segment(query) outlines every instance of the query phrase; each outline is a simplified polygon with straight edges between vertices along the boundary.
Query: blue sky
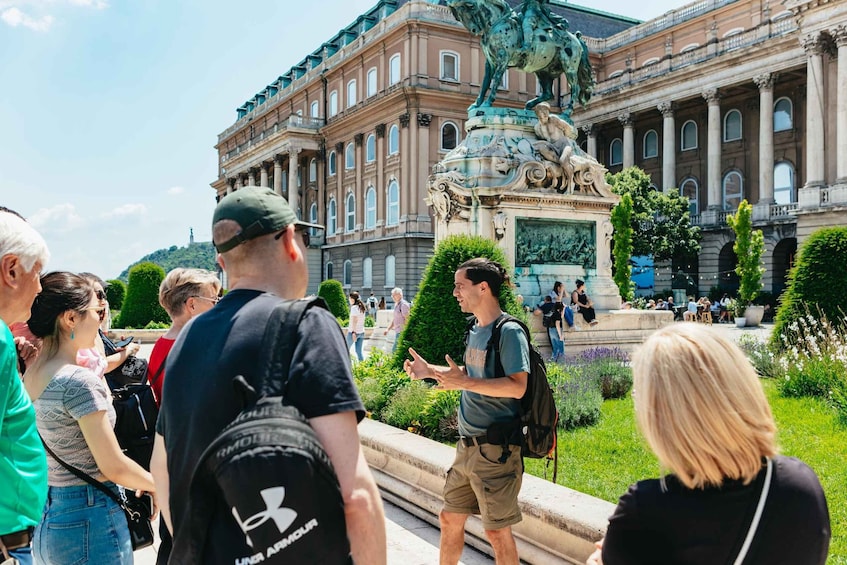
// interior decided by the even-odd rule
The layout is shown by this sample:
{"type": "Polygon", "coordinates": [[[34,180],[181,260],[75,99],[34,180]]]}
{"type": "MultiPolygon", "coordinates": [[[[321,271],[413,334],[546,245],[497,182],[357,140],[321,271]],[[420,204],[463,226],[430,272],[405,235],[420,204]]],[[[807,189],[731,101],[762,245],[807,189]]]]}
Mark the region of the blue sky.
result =
{"type": "MultiPolygon", "coordinates": [[[[44,235],[53,255],[48,270],[92,271],[106,278],[115,278],[127,265],[158,248],[187,244],[191,227],[198,242],[211,240],[210,221],[215,202],[209,183],[217,176],[215,144],[219,133],[235,121],[235,108],[375,4],[377,0],[327,0],[302,4],[276,0],[219,1],[215,0],[0,0],[0,167],[0,204],[21,212],[44,235]]],[[[685,4],[675,0],[573,2],[645,20],[685,4]]]]}

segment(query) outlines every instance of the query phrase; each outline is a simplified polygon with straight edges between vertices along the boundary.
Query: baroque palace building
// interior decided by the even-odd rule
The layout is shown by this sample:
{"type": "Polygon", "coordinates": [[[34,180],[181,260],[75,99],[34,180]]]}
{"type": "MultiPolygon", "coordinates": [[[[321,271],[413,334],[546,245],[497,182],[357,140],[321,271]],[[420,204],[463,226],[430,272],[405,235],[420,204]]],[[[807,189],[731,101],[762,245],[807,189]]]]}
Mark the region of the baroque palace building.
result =
{"type": "MultiPolygon", "coordinates": [[[[754,205],[754,224],[765,233],[765,291],[780,292],[799,243],[819,226],[847,224],[847,2],[840,0],[700,0],[645,23],[552,0],[551,9],[569,20],[571,29],[583,32],[598,83],[590,104],[574,113],[582,147],[613,172],[634,164],[649,172],[658,190],[680,189],[689,199],[692,221],[703,228],[702,253],[657,269],[656,289],[671,288],[671,273],[682,274],[702,295],[712,286],[733,287],[735,258],[726,218],[744,197],[754,205]]],[[[212,184],[218,198],[249,184],[268,186],[287,197],[303,218],[326,225],[326,233],[312,239],[310,254],[310,292],[325,278],[339,279],[346,288],[387,297],[392,286],[402,286],[413,297],[433,248],[432,216],[424,200],[431,167],[462,139],[468,107],[476,97],[485,66],[479,43],[454,18],[443,2],[383,0],[240,106],[235,123],[218,136],[219,176],[212,184]]],[[[500,86],[497,105],[520,107],[538,88],[534,77],[511,69],[500,86]]]]}

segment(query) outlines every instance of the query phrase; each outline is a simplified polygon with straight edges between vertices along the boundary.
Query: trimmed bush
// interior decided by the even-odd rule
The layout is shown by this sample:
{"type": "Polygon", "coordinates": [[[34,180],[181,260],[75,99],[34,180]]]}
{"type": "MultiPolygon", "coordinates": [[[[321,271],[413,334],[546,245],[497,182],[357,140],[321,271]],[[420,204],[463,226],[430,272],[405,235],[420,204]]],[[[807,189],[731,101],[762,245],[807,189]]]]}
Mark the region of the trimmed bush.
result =
{"type": "Polygon", "coordinates": [[[117,328],[143,328],[152,322],[170,323],[170,318],[158,302],[158,289],[165,276],[163,268],[151,262],[145,262],[136,265],[130,269],[128,287],[125,301],[121,310],[119,318],[114,324],[117,328]]]}
{"type": "MultiPolygon", "coordinates": [[[[459,265],[475,257],[486,257],[498,262],[511,273],[511,266],[507,263],[503,251],[491,240],[476,236],[457,235],[446,238],[439,244],[423,275],[423,279],[404,330],[398,338],[397,353],[394,359],[394,367],[400,368],[404,359],[408,357],[408,348],[412,347],[428,361],[437,364],[444,364],[445,355],[449,354],[457,363],[461,363],[464,350],[464,336],[467,324],[467,314],[462,313],[457,302],[452,296],[455,272],[459,265]]],[[[500,294],[500,302],[502,310],[522,319],[526,318],[511,287],[503,285],[500,294]]]]}
{"type": "Polygon", "coordinates": [[[411,381],[402,370],[397,370],[390,367],[391,357],[379,350],[373,350],[365,360],[354,364],[352,370],[355,381],[366,409],[374,419],[380,419],[383,410],[398,390],[408,385],[411,381]]]}
{"type": "Polygon", "coordinates": [[[820,313],[824,314],[831,320],[840,320],[847,311],[847,278],[847,227],[835,227],[821,229],[811,234],[799,250],[797,261],[789,275],[788,285],[782,297],[771,340],[772,346],[780,346],[780,335],[787,332],[806,314],[806,308],[816,316],[820,313]]]}
{"type": "Polygon", "coordinates": [[[631,219],[633,211],[633,204],[632,197],[626,192],[618,203],[611,211],[611,222],[614,228],[613,243],[613,254],[614,262],[613,279],[618,288],[622,300],[629,301],[633,300],[635,287],[635,283],[631,280],[632,267],[631,262],[633,247],[633,231],[631,225],[631,219]]]}
{"type": "Polygon", "coordinates": [[[345,319],[349,319],[349,300],[345,294],[341,283],[334,279],[328,279],[320,283],[317,295],[325,300],[330,311],[336,318],[345,319]]]}
{"type": "Polygon", "coordinates": [[[121,310],[126,294],[126,285],[120,279],[113,279],[106,281],[107,285],[105,289],[106,296],[111,310],[121,310]]]}
{"type": "Polygon", "coordinates": [[[412,381],[396,392],[382,412],[382,421],[392,426],[417,432],[420,427],[420,422],[424,407],[428,401],[431,387],[422,381],[412,381]]]}

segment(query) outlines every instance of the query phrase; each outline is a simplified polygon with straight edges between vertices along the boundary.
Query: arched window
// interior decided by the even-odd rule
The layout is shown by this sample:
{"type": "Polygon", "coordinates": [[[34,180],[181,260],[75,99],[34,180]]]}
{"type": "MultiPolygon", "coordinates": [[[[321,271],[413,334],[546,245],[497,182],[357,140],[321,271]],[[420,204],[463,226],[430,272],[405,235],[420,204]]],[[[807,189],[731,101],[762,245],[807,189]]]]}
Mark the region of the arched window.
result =
{"type": "Polygon", "coordinates": [[[695,216],[699,214],[699,189],[697,181],[693,178],[688,178],[681,184],[680,191],[681,195],[687,198],[689,202],[689,212],[690,216],[695,216]]]}
{"type": "Polygon", "coordinates": [[[653,57],[648,59],[642,63],[642,67],[646,67],[657,63],[661,60],[657,57],[653,57]]]}
{"type": "Polygon", "coordinates": [[[457,145],[458,141],[458,129],[456,125],[451,122],[446,122],[442,125],[441,132],[441,149],[447,151],[454,149],[457,145]]]}
{"type": "Polygon", "coordinates": [[[611,141],[610,148],[609,165],[613,166],[622,164],[622,143],[621,139],[617,138],[611,141]]]}
{"type": "Polygon", "coordinates": [[[774,198],[776,204],[789,204],[795,202],[795,171],[793,166],[790,162],[782,161],[775,164],[774,169],[774,198]]]}
{"type": "Polygon", "coordinates": [[[318,118],[320,114],[319,113],[319,105],[318,101],[313,101],[310,105],[310,116],[314,118],[318,118]]]}
{"type": "Polygon", "coordinates": [[[329,116],[331,117],[335,116],[338,112],[338,95],[337,91],[333,90],[329,96],[329,116]]]}
{"type": "Polygon", "coordinates": [[[366,206],[365,221],[365,229],[372,229],[375,227],[377,214],[376,205],[376,192],[375,187],[371,186],[367,189],[365,202],[366,206]]]}
{"type": "Polygon", "coordinates": [[[401,73],[400,64],[401,63],[399,54],[394,54],[389,60],[389,85],[393,85],[399,82],[401,73]]]}
{"type": "Polygon", "coordinates": [[[344,261],[343,268],[343,286],[348,287],[352,286],[352,261],[348,259],[344,261]]]}
{"type": "Polygon", "coordinates": [[[346,108],[349,108],[355,106],[357,99],[357,88],[356,80],[354,79],[347,82],[347,93],[346,108]]]}
{"type": "Polygon", "coordinates": [[[353,232],[355,228],[355,199],[352,193],[348,195],[346,201],[346,217],[345,230],[348,232],[353,232]]]}
{"type": "Polygon", "coordinates": [[[743,179],[740,172],[736,171],[730,171],[724,175],[722,186],[723,204],[723,210],[732,211],[737,209],[741,201],[744,197],[743,190],[743,179]]]}
{"type": "Polygon", "coordinates": [[[375,137],[372,133],[367,137],[366,146],[366,162],[370,163],[375,161],[375,153],[376,149],[375,144],[375,137]]]}
{"type": "MultiPolygon", "coordinates": [[[[317,203],[313,202],[310,207],[309,215],[309,219],[310,223],[317,224],[318,222],[318,208],[317,203]]],[[[317,236],[317,231],[318,232],[317,228],[310,228],[310,235],[317,236]]]]}
{"type": "MultiPolygon", "coordinates": [[[[327,236],[334,236],[337,230],[337,205],[336,201],[333,196],[329,201],[327,207],[327,236]]],[[[331,279],[331,276],[327,277],[331,279]]]]}
{"type": "Polygon", "coordinates": [[[698,145],[698,128],[696,122],[689,120],[683,124],[681,132],[681,151],[697,149],[698,145]]]}
{"type": "Polygon", "coordinates": [[[392,125],[389,131],[388,140],[388,152],[390,156],[399,152],[399,129],[397,125],[392,125]]]}
{"type": "Polygon", "coordinates": [[[789,98],[784,97],[777,100],[774,106],[773,126],[775,132],[790,130],[793,128],[793,104],[789,98]]]}
{"type": "Polygon", "coordinates": [[[362,269],[363,275],[363,279],[362,288],[373,288],[373,270],[372,268],[373,262],[371,257],[367,257],[363,259],[362,269]]]}
{"type": "Polygon", "coordinates": [[[348,143],[345,150],[345,169],[355,169],[355,148],[353,143],[348,143]]]}
{"type": "Polygon", "coordinates": [[[440,80],[459,82],[459,56],[457,53],[449,51],[441,51],[440,74],[440,80]]]}
{"type": "Polygon", "coordinates": [[[724,118],[724,132],[723,141],[726,142],[740,140],[742,136],[742,118],[739,110],[734,109],[727,112],[724,118]]]}
{"type": "Polygon", "coordinates": [[[375,66],[368,71],[367,76],[367,97],[370,97],[376,95],[378,86],[377,83],[377,70],[375,66]]]}
{"type": "Polygon", "coordinates": [[[395,225],[399,224],[399,210],[400,206],[399,201],[399,185],[396,180],[392,180],[389,184],[387,192],[387,204],[386,225],[395,225]]]}
{"type": "Polygon", "coordinates": [[[643,144],[643,156],[645,159],[658,157],[658,133],[654,130],[650,130],[644,135],[643,144]]]}
{"type": "Polygon", "coordinates": [[[325,268],[325,280],[328,280],[333,278],[333,263],[331,262],[327,262],[325,268]]]}
{"type": "Polygon", "coordinates": [[[396,263],[394,255],[388,255],[385,259],[385,281],[384,286],[387,288],[395,288],[395,267],[396,263]]]}
{"type": "Polygon", "coordinates": [[[309,163],[309,182],[316,182],[317,178],[317,162],[315,158],[312,158],[309,163]]]}
{"type": "Polygon", "coordinates": [[[334,176],[336,173],[336,160],[337,158],[335,150],[330,151],[328,158],[328,171],[330,176],[334,176]]]}

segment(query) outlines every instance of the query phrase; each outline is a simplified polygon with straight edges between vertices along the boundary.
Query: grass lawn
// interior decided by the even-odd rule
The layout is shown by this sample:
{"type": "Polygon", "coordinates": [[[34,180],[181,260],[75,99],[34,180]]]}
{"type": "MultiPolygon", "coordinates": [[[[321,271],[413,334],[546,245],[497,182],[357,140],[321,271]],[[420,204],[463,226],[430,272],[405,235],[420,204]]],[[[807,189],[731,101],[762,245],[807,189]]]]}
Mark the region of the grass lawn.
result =
{"type": "MultiPolygon", "coordinates": [[[[557,483],[614,503],[629,485],[641,479],[658,477],[661,473],[659,465],[636,429],[631,398],[603,402],[601,421],[595,426],[559,434],[559,470],[557,483]]],[[[834,412],[819,400],[809,398],[797,399],[781,398],[772,380],[764,380],[763,384],[777,422],[780,453],[799,458],[812,467],[820,478],[827,497],[833,533],[828,564],[847,565],[847,463],[844,458],[847,444],[847,430],[837,424],[834,412]]],[[[544,462],[526,459],[527,472],[544,478],[544,462]]]]}

